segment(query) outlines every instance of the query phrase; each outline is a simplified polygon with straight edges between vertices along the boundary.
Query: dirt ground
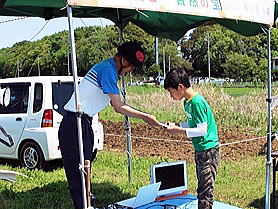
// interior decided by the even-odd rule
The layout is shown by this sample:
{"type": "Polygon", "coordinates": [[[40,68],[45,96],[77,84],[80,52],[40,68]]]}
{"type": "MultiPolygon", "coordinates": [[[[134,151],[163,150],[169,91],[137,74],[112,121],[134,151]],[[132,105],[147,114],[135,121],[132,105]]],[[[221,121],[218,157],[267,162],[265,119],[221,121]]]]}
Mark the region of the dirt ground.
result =
{"type": "MultiPolygon", "coordinates": [[[[184,136],[180,135],[171,135],[164,131],[163,128],[150,126],[145,123],[131,123],[132,143],[132,153],[141,156],[153,156],[168,157],[174,160],[179,160],[194,161],[194,151],[193,146],[190,140],[184,136]]],[[[219,133],[221,148],[221,158],[227,160],[237,160],[244,157],[258,155],[258,154],[262,147],[266,142],[266,136],[251,135],[246,129],[240,132],[235,128],[232,130],[224,130],[220,128],[219,133]]],[[[123,152],[126,150],[126,136],[124,128],[124,123],[122,122],[101,121],[104,126],[104,150],[115,150],[123,152]]],[[[278,144],[277,140],[273,140],[273,150],[278,150],[278,144]]]]}

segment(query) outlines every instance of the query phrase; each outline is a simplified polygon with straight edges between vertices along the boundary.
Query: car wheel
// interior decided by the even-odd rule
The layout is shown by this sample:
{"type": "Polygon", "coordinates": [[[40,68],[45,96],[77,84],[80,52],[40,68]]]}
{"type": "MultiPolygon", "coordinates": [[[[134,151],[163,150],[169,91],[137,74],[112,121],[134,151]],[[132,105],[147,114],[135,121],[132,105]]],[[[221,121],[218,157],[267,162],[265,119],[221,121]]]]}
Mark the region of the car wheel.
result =
{"type": "Polygon", "coordinates": [[[36,143],[32,142],[26,142],[22,147],[20,153],[20,162],[23,167],[27,167],[27,168],[32,169],[39,168],[37,169],[43,168],[44,162],[45,162],[43,154],[40,148],[36,143]]]}

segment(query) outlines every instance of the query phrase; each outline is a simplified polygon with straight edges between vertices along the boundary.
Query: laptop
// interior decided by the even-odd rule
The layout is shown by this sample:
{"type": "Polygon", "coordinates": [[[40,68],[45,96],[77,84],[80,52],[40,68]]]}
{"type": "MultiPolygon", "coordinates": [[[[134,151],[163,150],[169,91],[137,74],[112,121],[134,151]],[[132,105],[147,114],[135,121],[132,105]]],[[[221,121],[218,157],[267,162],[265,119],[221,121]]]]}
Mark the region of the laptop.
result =
{"type": "Polygon", "coordinates": [[[187,191],[187,184],[186,165],[186,161],[179,161],[175,162],[165,162],[153,165],[150,170],[151,172],[151,177],[150,179],[151,183],[161,182],[161,185],[158,192],[157,196],[163,196],[173,194],[184,193],[182,192],[187,191]]]}
{"type": "Polygon", "coordinates": [[[132,208],[136,208],[141,206],[144,205],[154,202],[157,196],[158,191],[161,184],[159,181],[158,183],[150,184],[146,186],[144,186],[140,188],[139,189],[136,197],[135,197],[118,202],[116,204],[126,207],[132,208]]]}

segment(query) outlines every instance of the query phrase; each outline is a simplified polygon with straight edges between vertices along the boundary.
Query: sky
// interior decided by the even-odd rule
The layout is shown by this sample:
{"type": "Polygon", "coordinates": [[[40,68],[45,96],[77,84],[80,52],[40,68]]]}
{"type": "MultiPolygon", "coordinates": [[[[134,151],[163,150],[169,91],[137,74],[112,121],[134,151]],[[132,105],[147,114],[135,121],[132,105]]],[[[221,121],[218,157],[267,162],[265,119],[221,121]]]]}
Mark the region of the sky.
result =
{"type": "MultiPolygon", "coordinates": [[[[0,16],[0,49],[8,47],[12,47],[14,43],[20,42],[25,40],[29,41],[33,41],[41,39],[45,36],[53,34],[64,30],[68,30],[68,21],[67,17],[57,18],[49,20],[48,22],[42,18],[32,17],[22,19],[18,19],[22,17],[6,17],[0,16]],[[14,19],[16,21],[10,21],[14,19]]],[[[105,26],[114,24],[113,22],[107,19],[101,18],[73,18],[73,24],[74,28],[80,27],[93,26],[97,25],[105,27],[105,26]]]]}

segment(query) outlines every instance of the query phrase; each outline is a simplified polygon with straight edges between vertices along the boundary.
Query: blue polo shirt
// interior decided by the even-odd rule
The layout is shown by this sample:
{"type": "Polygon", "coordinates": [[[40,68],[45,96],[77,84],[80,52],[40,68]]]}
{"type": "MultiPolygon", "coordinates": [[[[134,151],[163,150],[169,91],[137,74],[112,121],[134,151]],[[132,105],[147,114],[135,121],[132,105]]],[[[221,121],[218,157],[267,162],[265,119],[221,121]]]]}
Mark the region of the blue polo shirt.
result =
{"type": "Polygon", "coordinates": [[[92,67],[86,75],[84,79],[88,80],[90,82],[102,90],[104,94],[119,94],[119,90],[117,85],[118,77],[118,73],[114,59],[111,58],[107,60],[97,64],[92,67]]]}
{"type": "MultiPolygon", "coordinates": [[[[110,102],[110,98],[108,94],[121,94],[117,85],[118,79],[118,71],[116,67],[116,64],[113,58],[109,59],[104,61],[93,66],[86,75],[79,85],[79,90],[80,106],[82,111],[86,114],[92,117],[97,113],[104,109],[110,102]]],[[[72,112],[76,112],[75,101],[74,95],[73,94],[69,102],[65,105],[64,109],[72,112]]]]}

